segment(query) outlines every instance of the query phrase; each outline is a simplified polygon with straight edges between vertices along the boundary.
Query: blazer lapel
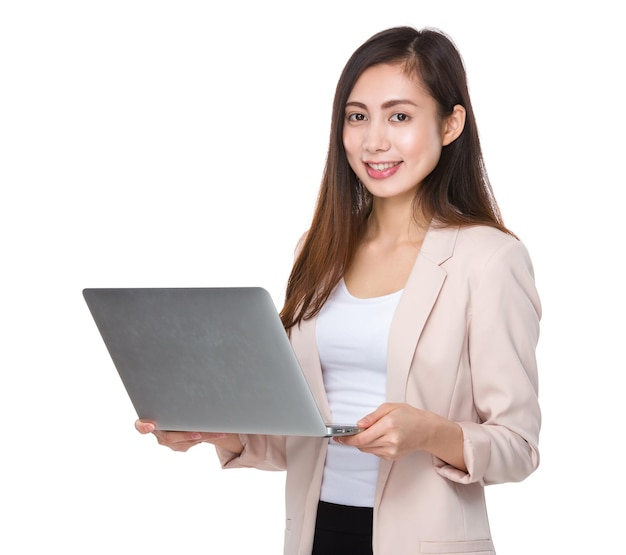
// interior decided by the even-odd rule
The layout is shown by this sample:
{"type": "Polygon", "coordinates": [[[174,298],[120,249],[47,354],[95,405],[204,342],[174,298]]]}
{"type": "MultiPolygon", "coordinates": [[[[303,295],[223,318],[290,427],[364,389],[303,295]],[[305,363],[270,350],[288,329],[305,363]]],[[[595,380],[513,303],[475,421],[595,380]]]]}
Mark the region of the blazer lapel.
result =
{"type": "MultiPolygon", "coordinates": [[[[405,401],[407,379],[412,360],[422,331],[446,278],[446,272],[440,265],[452,255],[459,228],[439,228],[431,224],[406,284],[391,325],[388,347],[387,392],[387,401],[400,403],[405,401]]],[[[420,399],[420,409],[424,406],[420,399]]]]}
{"type": "MultiPolygon", "coordinates": [[[[459,228],[439,228],[431,224],[405,287],[392,321],[389,337],[387,364],[387,402],[405,403],[407,379],[419,338],[445,280],[447,273],[440,265],[452,256],[459,228]]],[[[378,519],[378,509],[393,462],[381,459],[377,482],[374,518],[378,519]]],[[[424,408],[423,400],[418,397],[418,408],[424,408]]]]}

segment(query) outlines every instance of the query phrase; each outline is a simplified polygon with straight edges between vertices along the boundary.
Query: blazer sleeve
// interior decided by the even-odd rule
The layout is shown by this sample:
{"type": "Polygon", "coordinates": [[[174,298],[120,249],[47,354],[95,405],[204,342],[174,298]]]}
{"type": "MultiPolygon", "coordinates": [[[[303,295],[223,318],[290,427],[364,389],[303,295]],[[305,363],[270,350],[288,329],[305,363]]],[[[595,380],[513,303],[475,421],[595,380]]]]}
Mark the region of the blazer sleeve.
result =
{"type": "Polygon", "coordinates": [[[269,470],[278,471],[286,469],[286,449],[285,444],[286,438],[282,436],[250,435],[240,434],[239,437],[244,447],[242,452],[239,455],[222,448],[216,447],[217,454],[222,468],[255,468],[263,470],[269,470]]]}
{"type": "Polygon", "coordinates": [[[536,354],[541,314],[541,304],[535,285],[533,267],[525,246],[520,241],[512,241],[499,248],[487,261],[472,294],[468,337],[473,396],[479,422],[459,422],[464,434],[464,457],[469,472],[465,473],[441,461],[435,464],[439,473],[456,482],[490,484],[521,481],[534,471],[539,463],[538,441],[541,423],[541,414],[538,399],[538,376],[536,354]]]}

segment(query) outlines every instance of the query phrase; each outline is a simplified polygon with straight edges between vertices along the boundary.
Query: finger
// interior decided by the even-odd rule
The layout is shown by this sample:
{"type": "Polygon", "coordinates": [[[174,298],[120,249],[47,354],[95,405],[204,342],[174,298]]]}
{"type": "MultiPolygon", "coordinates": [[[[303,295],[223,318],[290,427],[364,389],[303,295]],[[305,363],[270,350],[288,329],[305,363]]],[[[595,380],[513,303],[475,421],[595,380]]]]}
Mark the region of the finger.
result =
{"type": "Polygon", "coordinates": [[[140,433],[144,434],[153,433],[156,429],[156,425],[153,421],[143,420],[140,419],[135,421],[135,427],[140,433]]]}
{"type": "Polygon", "coordinates": [[[160,443],[171,444],[196,443],[202,439],[202,434],[198,432],[170,431],[160,430],[155,430],[154,435],[158,438],[160,443]]]}
{"type": "Polygon", "coordinates": [[[226,438],[227,434],[223,433],[205,432],[164,431],[156,430],[155,429],[154,434],[159,438],[160,442],[167,444],[181,444],[186,443],[195,444],[206,441],[212,442],[218,440],[226,438]]]}
{"type": "Polygon", "coordinates": [[[384,403],[375,410],[362,418],[357,422],[357,426],[364,428],[368,428],[395,409],[395,405],[390,403],[384,403]]]}
{"type": "Polygon", "coordinates": [[[378,427],[374,427],[372,428],[368,428],[356,434],[348,436],[343,436],[335,438],[340,444],[348,446],[357,447],[359,450],[367,447],[371,447],[378,444],[384,432],[378,429],[378,427]]]}
{"type": "Polygon", "coordinates": [[[228,434],[224,433],[202,433],[201,436],[201,441],[210,441],[224,439],[228,437],[228,434]]]}
{"type": "Polygon", "coordinates": [[[172,450],[178,452],[185,452],[199,443],[198,441],[194,442],[184,442],[168,443],[163,441],[157,437],[157,442],[161,445],[167,447],[172,450]]]}

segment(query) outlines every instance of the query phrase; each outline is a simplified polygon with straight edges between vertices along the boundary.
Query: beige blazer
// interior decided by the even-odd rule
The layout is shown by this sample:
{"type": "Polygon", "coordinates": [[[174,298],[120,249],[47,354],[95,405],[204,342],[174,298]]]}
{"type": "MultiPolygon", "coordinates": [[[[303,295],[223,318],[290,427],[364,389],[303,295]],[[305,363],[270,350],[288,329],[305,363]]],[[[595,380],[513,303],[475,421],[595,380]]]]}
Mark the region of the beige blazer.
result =
{"type": "MultiPolygon", "coordinates": [[[[535,286],[532,265],[525,246],[514,238],[486,226],[440,229],[431,225],[402,295],[390,329],[388,354],[387,401],[405,403],[434,412],[459,423],[464,432],[464,456],[469,472],[463,472],[424,452],[414,452],[394,462],[381,461],[374,509],[373,548],[375,555],[444,554],[494,554],[483,491],[484,485],[524,480],[539,464],[538,439],[541,421],[535,351],[539,334],[540,302],[535,286]]],[[[315,438],[251,436],[240,436],[245,448],[240,456],[217,449],[223,467],[252,467],[286,471],[286,521],[284,554],[311,555],[317,507],[328,440],[315,438]]],[[[315,317],[292,331],[292,343],[311,387],[328,421],[332,420],[324,388],[315,337],[315,317]]]]}

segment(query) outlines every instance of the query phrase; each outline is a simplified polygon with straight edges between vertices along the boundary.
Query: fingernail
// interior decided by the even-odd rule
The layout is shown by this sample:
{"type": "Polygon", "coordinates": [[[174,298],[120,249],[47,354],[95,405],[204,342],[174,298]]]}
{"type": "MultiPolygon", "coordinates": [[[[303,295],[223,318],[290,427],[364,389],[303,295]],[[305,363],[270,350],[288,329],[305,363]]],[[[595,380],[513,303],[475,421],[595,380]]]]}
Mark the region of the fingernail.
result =
{"type": "Polygon", "coordinates": [[[201,433],[196,433],[198,432],[191,434],[191,439],[196,440],[201,439],[202,437],[201,433]]]}

